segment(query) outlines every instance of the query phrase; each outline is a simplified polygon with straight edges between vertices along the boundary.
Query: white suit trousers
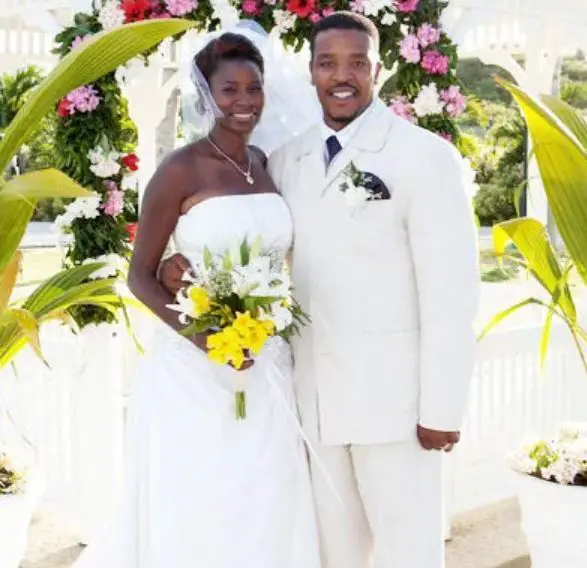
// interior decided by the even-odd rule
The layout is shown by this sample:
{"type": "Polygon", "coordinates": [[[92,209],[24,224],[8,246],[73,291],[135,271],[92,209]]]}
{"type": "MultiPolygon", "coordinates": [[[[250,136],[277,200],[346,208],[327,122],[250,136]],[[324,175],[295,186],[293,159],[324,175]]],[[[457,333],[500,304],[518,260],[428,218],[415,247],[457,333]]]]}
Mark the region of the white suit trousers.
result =
{"type": "Polygon", "coordinates": [[[326,478],[316,463],[312,463],[312,475],[321,540],[322,568],[444,568],[442,456],[440,452],[423,450],[415,437],[410,441],[381,445],[324,446],[319,444],[313,446],[344,504],[340,503],[326,478]]]}

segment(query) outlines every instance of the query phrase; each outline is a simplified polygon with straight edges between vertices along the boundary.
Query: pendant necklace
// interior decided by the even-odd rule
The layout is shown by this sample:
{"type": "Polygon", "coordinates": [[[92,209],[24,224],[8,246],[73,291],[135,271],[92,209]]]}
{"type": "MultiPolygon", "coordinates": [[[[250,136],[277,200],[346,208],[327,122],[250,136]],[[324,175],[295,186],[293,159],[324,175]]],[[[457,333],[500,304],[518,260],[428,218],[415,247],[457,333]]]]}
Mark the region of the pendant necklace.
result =
{"type": "Polygon", "coordinates": [[[247,152],[248,165],[246,170],[243,169],[218,146],[213,142],[208,134],[207,139],[209,142],[215,149],[220,154],[239,171],[249,185],[254,185],[254,179],[251,174],[252,164],[250,155],[247,149],[246,154],[247,152]]]}

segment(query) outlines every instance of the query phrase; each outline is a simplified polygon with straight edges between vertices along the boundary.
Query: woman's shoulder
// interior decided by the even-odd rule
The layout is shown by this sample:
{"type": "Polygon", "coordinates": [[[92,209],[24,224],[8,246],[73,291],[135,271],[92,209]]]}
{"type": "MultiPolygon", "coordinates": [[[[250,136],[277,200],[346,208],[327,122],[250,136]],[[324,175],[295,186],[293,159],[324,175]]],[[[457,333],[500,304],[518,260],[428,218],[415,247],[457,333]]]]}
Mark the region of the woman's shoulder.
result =
{"type": "Polygon", "coordinates": [[[264,169],[266,169],[268,161],[268,157],[267,156],[263,150],[257,146],[253,145],[249,145],[248,147],[251,152],[255,155],[262,165],[264,169]]]}

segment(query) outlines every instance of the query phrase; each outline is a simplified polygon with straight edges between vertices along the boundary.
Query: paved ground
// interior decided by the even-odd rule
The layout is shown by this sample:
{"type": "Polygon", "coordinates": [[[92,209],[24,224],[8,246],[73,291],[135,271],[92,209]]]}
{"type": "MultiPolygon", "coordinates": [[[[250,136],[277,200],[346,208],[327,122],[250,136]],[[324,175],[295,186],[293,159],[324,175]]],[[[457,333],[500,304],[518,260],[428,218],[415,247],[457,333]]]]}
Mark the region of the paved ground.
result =
{"type": "MultiPolygon", "coordinates": [[[[455,520],[453,537],[447,548],[447,568],[530,568],[524,538],[519,527],[519,510],[515,501],[507,501],[460,516],[455,520]]],[[[77,545],[73,532],[56,519],[45,516],[38,517],[31,526],[29,551],[26,560],[21,564],[21,568],[69,568],[81,550],[77,545]]]]}

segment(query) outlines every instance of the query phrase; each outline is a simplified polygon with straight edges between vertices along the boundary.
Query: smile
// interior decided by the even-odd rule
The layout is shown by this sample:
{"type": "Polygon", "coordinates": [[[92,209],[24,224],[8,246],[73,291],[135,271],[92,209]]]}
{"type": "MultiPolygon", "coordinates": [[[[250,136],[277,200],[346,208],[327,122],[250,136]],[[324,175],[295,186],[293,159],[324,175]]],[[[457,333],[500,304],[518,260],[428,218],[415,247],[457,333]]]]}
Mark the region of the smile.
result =
{"type": "Polygon", "coordinates": [[[257,114],[255,112],[251,112],[249,113],[233,113],[232,112],[231,117],[237,120],[244,121],[248,121],[253,120],[256,118],[257,114]]]}
{"type": "Polygon", "coordinates": [[[328,94],[332,97],[342,101],[351,99],[352,98],[356,96],[356,92],[355,90],[345,89],[347,90],[332,91],[328,94]]]}

